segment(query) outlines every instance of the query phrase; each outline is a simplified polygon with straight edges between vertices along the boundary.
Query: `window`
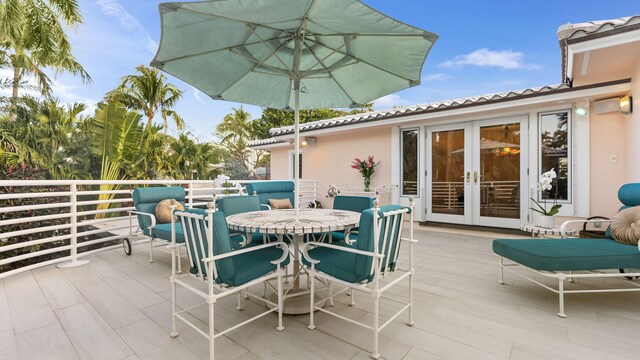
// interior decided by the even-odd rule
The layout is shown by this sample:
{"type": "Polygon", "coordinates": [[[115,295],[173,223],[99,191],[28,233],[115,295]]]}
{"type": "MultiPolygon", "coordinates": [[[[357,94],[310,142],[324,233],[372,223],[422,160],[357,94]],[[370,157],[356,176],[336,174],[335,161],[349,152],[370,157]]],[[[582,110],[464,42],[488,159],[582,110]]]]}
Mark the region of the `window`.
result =
{"type": "Polygon", "coordinates": [[[571,171],[572,167],[571,148],[571,125],[570,110],[539,114],[539,175],[552,169],[556,171],[557,177],[552,189],[539,194],[539,200],[556,199],[561,202],[570,202],[571,197],[571,182],[572,176],[571,171]]]}
{"type": "Polygon", "coordinates": [[[402,131],[402,160],[401,164],[402,168],[401,170],[402,176],[401,182],[402,186],[402,195],[407,196],[418,196],[418,141],[419,129],[408,129],[402,131]]]}
{"type": "MultiPolygon", "coordinates": [[[[289,174],[291,179],[295,178],[294,177],[295,171],[295,154],[294,152],[290,152],[290,165],[289,174]]],[[[303,156],[302,151],[299,155],[299,168],[298,179],[302,179],[303,160],[303,156]]]]}

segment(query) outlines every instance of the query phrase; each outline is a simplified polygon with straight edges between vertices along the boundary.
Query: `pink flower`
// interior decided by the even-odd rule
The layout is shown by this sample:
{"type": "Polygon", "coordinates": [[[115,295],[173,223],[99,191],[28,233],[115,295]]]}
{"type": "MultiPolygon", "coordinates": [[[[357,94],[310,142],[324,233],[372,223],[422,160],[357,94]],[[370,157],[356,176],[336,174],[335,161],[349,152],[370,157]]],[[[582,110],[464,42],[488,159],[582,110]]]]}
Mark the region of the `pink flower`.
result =
{"type": "Polygon", "coordinates": [[[367,165],[367,169],[370,169],[372,165],[372,163],[368,163],[367,165]]]}
{"type": "Polygon", "coordinates": [[[354,161],[359,163],[363,161],[358,158],[354,158],[356,159],[354,161]]]}
{"type": "Polygon", "coordinates": [[[354,164],[355,165],[351,165],[352,168],[354,169],[358,169],[358,166],[354,164]]]}

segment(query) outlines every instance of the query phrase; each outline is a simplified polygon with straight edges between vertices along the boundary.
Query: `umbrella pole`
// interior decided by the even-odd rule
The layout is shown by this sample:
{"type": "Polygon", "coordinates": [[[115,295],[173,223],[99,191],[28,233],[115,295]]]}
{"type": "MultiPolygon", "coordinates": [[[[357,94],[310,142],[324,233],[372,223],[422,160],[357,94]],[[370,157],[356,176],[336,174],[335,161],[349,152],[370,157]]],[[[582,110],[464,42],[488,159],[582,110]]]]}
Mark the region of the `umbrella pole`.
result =
{"type": "Polygon", "coordinates": [[[294,129],[295,137],[294,141],[295,145],[294,173],[295,193],[294,203],[295,211],[295,216],[297,220],[299,213],[299,207],[300,203],[299,198],[300,198],[299,193],[300,190],[299,185],[300,148],[299,133],[299,106],[300,84],[300,79],[296,78],[294,81],[294,93],[295,91],[294,100],[294,129]]]}

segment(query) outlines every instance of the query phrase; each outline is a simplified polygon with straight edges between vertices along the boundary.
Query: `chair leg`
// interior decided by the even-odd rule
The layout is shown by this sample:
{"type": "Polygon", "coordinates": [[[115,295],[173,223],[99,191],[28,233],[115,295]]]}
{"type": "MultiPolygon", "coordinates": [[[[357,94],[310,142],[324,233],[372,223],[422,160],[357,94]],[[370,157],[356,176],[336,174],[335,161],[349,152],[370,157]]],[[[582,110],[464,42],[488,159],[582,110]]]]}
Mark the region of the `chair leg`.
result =
{"type": "Polygon", "coordinates": [[[333,290],[333,282],[329,281],[328,283],[329,299],[329,305],[332,307],[334,307],[333,290]]]}
{"type": "Polygon", "coordinates": [[[237,294],[237,305],[236,310],[240,311],[244,309],[243,299],[241,293],[243,291],[239,291],[237,294]]]}
{"type": "Polygon", "coordinates": [[[262,298],[266,298],[267,290],[267,285],[266,281],[263,285],[262,298]]]}
{"type": "Polygon", "coordinates": [[[373,328],[374,336],[373,347],[373,351],[370,356],[374,359],[380,359],[379,346],[379,306],[380,294],[375,294],[374,297],[374,321],[373,328]]]}
{"type": "MultiPolygon", "coordinates": [[[[278,277],[277,278],[277,282],[278,314],[278,325],[277,330],[280,331],[284,330],[283,321],[283,270],[278,266],[277,273],[278,277]]],[[[265,286],[265,294],[266,292],[266,284],[265,286]]]]}
{"type": "Polygon", "coordinates": [[[504,258],[502,257],[500,257],[499,272],[499,284],[504,284],[504,258]]]}
{"type": "Polygon", "coordinates": [[[177,255],[176,262],[177,260],[177,271],[178,273],[182,273],[181,264],[181,258],[180,251],[180,247],[176,247],[177,255]]]}
{"type": "Polygon", "coordinates": [[[409,277],[409,300],[408,317],[408,321],[407,325],[410,326],[414,326],[415,322],[413,320],[413,300],[414,296],[413,291],[413,270],[411,270],[409,277]]]}
{"type": "Polygon", "coordinates": [[[309,295],[310,301],[310,312],[309,314],[310,318],[308,328],[312,330],[315,329],[314,318],[314,312],[315,308],[314,303],[315,299],[314,298],[315,284],[314,277],[315,269],[313,263],[309,272],[308,276],[310,279],[310,288],[309,286],[310,291],[309,295]]]}
{"type": "Polygon", "coordinates": [[[563,318],[567,317],[564,311],[564,286],[565,274],[560,273],[558,276],[559,281],[558,283],[559,305],[559,311],[556,315],[562,318],[563,318]]]}
{"type": "Polygon", "coordinates": [[[354,293],[353,288],[350,288],[348,292],[348,294],[350,298],[349,306],[355,306],[355,291],[354,293]]]}
{"type": "Polygon", "coordinates": [[[149,243],[150,249],[150,253],[149,262],[152,263],[153,263],[153,237],[151,237],[149,243]]]}
{"type": "Polygon", "coordinates": [[[177,337],[179,334],[177,330],[176,322],[176,318],[177,296],[177,290],[176,285],[174,281],[174,279],[173,278],[171,282],[172,286],[172,330],[170,336],[173,337],[177,337]]]}
{"type": "Polygon", "coordinates": [[[214,344],[215,340],[214,335],[215,337],[214,324],[214,307],[215,303],[213,302],[209,302],[208,307],[209,305],[209,353],[210,351],[209,358],[210,360],[214,360],[215,356],[214,355],[214,344]]]}

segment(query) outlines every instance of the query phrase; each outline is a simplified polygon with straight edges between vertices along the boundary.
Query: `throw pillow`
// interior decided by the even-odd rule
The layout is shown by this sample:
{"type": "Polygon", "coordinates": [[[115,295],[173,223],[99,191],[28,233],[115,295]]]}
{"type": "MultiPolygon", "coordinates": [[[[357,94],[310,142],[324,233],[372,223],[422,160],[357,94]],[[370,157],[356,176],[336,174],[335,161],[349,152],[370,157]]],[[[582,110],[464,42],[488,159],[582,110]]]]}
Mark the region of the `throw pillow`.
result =
{"type": "Polygon", "coordinates": [[[640,238],[640,206],[625,209],[619,212],[613,217],[611,225],[611,232],[614,239],[621,243],[633,245],[637,245],[640,238]]]}
{"type": "Polygon", "coordinates": [[[158,223],[170,223],[171,221],[172,211],[171,207],[175,206],[177,210],[183,211],[184,207],[181,203],[174,199],[167,199],[160,201],[156,207],[155,212],[156,219],[158,223]]]}
{"type": "Polygon", "coordinates": [[[272,210],[273,209],[293,209],[293,207],[289,199],[285,198],[286,199],[269,199],[269,204],[272,210]]]}

